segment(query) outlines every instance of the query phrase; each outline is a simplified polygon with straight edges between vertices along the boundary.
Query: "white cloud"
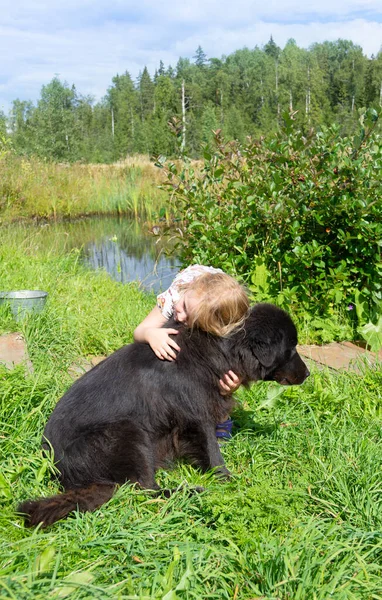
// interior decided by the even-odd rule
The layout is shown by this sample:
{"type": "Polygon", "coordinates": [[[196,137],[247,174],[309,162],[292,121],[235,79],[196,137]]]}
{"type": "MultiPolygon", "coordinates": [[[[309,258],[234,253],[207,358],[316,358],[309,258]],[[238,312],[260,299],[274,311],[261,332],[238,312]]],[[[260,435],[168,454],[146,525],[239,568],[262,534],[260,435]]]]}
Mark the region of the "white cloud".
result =
{"type": "Polygon", "coordinates": [[[70,84],[74,83],[81,94],[93,94],[97,100],[104,95],[114,75],[128,70],[134,78],[146,64],[152,74],[160,61],[175,66],[179,56],[192,57],[200,44],[208,56],[220,57],[244,46],[252,47],[265,44],[271,35],[281,47],[292,36],[299,46],[307,47],[316,42],[345,38],[359,44],[367,55],[379,52],[382,42],[382,0],[311,0],[308,6],[299,0],[269,0],[265,2],[250,0],[188,0],[174,4],[168,0],[142,0],[139,4],[134,0],[67,0],[63,3],[56,0],[20,0],[11,6],[3,7],[4,0],[0,0],[1,19],[0,34],[0,54],[3,58],[0,69],[0,107],[7,109],[14,98],[37,100],[42,84],[47,83],[57,74],[70,84]]]}
{"type": "MultiPolygon", "coordinates": [[[[307,4],[298,0],[270,0],[263,2],[252,0],[237,0],[233,2],[226,0],[179,0],[176,4],[170,1],[141,0],[138,5],[136,0],[68,0],[64,2],[57,0],[19,0],[10,6],[8,0],[2,11],[2,23],[18,21],[27,25],[31,23],[43,25],[47,22],[56,25],[72,22],[74,16],[81,14],[82,18],[92,22],[108,19],[146,21],[150,20],[194,24],[206,24],[206,21],[231,24],[238,22],[244,23],[247,18],[260,20],[269,19],[281,21],[315,15],[328,19],[336,17],[349,17],[356,14],[362,14],[381,18],[382,10],[380,0],[312,0],[307,4]]],[[[4,0],[0,4],[1,9],[4,0]]]]}

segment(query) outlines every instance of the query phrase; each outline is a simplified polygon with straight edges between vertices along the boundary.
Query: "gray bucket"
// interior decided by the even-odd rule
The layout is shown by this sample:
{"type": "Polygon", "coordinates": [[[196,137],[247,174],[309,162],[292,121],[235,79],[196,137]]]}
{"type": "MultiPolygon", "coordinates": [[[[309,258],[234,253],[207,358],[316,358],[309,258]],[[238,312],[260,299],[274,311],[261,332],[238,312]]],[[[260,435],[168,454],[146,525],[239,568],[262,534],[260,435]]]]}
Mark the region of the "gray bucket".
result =
{"type": "Polygon", "coordinates": [[[40,313],[44,308],[47,299],[48,293],[44,291],[36,290],[19,290],[21,291],[0,292],[0,304],[8,303],[10,305],[11,311],[16,320],[19,321],[23,320],[27,314],[36,313],[40,313]]]}

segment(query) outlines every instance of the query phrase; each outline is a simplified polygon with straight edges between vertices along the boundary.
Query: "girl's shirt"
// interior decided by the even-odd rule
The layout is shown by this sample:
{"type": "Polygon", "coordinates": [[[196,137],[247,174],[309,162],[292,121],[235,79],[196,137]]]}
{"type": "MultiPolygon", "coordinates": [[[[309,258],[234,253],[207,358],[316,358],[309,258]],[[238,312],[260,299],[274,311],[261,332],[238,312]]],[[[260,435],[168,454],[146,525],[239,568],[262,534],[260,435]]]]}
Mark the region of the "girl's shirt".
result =
{"type": "Polygon", "coordinates": [[[179,301],[181,293],[179,289],[182,286],[189,283],[201,275],[207,272],[212,273],[221,273],[224,271],[209,266],[199,265],[191,265],[177,274],[169,288],[157,296],[157,305],[161,311],[161,312],[168,320],[173,314],[175,304],[179,301]]]}

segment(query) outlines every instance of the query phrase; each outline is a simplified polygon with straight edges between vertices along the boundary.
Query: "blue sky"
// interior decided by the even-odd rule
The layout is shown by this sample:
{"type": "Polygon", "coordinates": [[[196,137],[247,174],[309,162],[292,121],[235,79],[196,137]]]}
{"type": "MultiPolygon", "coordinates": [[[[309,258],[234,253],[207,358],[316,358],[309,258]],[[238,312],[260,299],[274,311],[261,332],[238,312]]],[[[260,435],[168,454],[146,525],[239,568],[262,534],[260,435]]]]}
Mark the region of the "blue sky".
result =
{"type": "Polygon", "coordinates": [[[47,84],[56,75],[71,85],[75,84],[78,92],[84,95],[91,94],[97,101],[103,97],[114,75],[128,71],[134,79],[146,65],[152,75],[161,61],[174,67],[180,56],[192,58],[200,44],[208,57],[220,57],[244,46],[251,48],[264,45],[272,35],[276,43],[282,48],[289,38],[294,38],[299,46],[308,48],[314,42],[344,38],[360,45],[368,56],[379,51],[382,45],[382,0],[311,0],[306,3],[296,0],[159,0],[15,0],[0,0],[0,110],[8,111],[14,99],[37,101],[43,84],[47,84]]]}

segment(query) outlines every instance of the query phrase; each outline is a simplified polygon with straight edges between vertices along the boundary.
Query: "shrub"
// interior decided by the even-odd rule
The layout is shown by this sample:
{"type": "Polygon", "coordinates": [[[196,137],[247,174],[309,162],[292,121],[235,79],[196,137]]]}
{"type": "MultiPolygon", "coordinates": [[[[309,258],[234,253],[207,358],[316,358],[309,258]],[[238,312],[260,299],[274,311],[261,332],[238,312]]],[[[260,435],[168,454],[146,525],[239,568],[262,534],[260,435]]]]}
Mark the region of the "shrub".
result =
{"type": "Polygon", "coordinates": [[[183,261],[207,263],[240,275],[261,295],[275,299],[281,304],[297,303],[311,312],[324,314],[333,309],[354,304],[356,295],[367,309],[367,317],[376,312],[381,302],[381,287],[382,203],[381,199],[382,167],[382,141],[378,129],[378,113],[372,109],[361,113],[359,135],[352,139],[340,136],[338,127],[332,126],[316,132],[312,130],[305,136],[296,126],[294,114],[284,115],[284,128],[270,140],[248,138],[244,145],[236,141],[225,142],[219,131],[215,132],[215,149],[204,151],[204,163],[198,171],[186,162],[181,171],[173,164],[157,163],[166,169],[166,182],[184,225],[179,237],[181,245],[180,252],[183,261]]]}

